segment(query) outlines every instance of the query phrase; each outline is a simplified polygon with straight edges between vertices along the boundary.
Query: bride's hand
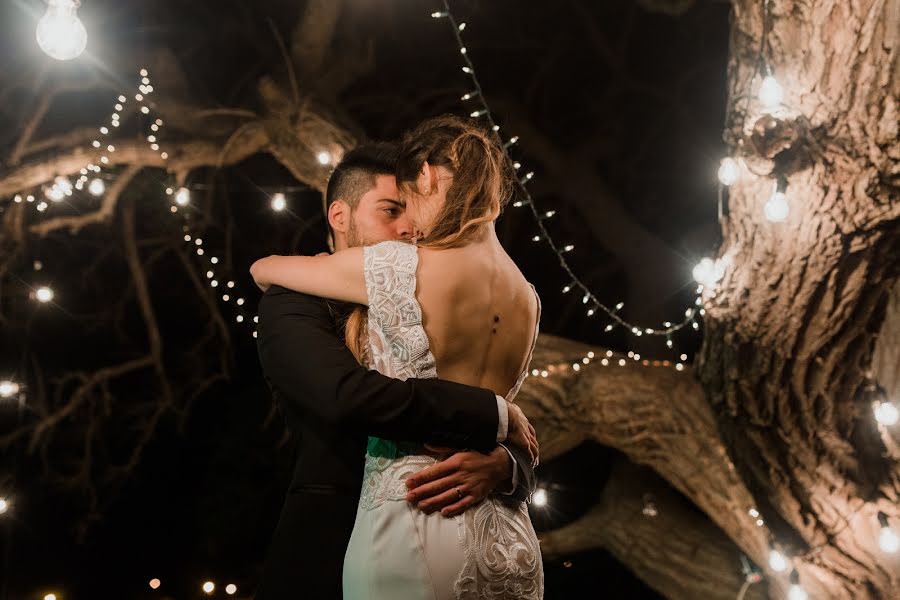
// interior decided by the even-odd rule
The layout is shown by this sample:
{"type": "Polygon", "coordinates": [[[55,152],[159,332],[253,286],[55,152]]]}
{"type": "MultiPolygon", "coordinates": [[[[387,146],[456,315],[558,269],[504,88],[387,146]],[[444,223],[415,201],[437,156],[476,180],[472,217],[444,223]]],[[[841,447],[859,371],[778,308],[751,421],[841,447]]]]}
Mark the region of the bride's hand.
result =
{"type": "Polygon", "coordinates": [[[517,405],[507,402],[509,422],[507,438],[507,442],[517,446],[528,452],[533,466],[539,465],[539,446],[534,428],[521,410],[517,405]]]}

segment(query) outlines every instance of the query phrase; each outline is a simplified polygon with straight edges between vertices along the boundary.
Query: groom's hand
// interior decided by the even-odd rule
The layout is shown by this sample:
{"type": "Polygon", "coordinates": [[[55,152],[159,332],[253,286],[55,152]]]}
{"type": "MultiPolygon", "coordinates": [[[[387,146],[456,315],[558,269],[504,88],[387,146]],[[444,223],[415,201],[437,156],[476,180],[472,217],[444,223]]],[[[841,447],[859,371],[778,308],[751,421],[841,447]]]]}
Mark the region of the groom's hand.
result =
{"type": "Polygon", "coordinates": [[[450,517],[457,515],[486,498],[498,486],[511,478],[513,465],[508,452],[498,445],[489,455],[474,451],[460,451],[406,479],[408,491],[406,500],[428,514],[440,509],[443,516],[450,517]]]}

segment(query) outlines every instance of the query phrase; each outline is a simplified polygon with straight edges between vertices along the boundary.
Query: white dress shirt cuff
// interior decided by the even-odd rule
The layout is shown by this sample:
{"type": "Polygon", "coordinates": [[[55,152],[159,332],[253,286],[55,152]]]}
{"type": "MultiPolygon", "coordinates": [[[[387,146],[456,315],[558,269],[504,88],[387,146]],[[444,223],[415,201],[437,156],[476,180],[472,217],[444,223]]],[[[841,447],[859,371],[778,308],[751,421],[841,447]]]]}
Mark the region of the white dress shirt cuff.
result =
{"type": "Polygon", "coordinates": [[[507,401],[499,395],[496,395],[498,408],[498,415],[499,417],[498,422],[497,443],[502,442],[506,440],[508,436],[508,419],[509,421],[507,401]]]}

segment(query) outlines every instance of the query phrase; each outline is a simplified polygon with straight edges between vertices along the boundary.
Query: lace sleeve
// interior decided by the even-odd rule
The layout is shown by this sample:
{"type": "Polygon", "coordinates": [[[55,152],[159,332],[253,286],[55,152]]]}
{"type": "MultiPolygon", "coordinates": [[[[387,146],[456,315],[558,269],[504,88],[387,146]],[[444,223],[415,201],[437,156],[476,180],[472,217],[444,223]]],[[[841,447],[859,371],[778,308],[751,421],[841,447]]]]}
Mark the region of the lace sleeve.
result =
{"type": "Polygon", "coordinates": [[[383,374],[400,379],[436,377],[436,371],[427,336],[422,325],[422,312],[416,297],[416,273],[418,265],[418,254],[415,245],[394,241],[388,241],[364,248],[364,268],[369,310],[369,334],[374,366],[383,374]]]}

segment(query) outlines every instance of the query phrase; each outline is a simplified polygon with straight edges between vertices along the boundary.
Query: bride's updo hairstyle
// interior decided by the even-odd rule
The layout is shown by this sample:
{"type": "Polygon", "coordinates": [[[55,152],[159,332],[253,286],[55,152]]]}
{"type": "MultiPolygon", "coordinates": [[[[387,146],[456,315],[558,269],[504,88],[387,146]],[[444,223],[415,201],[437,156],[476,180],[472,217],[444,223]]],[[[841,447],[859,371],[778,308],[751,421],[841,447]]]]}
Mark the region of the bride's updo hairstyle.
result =
{"type": "Polygon", "coordinates": [[[426,238],[418,240],[418,246],[437,248],[451,248],[465,245],[482,231],[482,225],[495,221],[513,193],[514,172],[495,133],[484,129],[471,121],[452,115],[445,115],[426,120],[404,135],[400,143],[397,171],[397,183],[402,193],[418,194],[416,183],[424,163],[444,167],[452,173],[453,180],[446,194],[446,202],[435,218],[433,227],[426,238]]]}

